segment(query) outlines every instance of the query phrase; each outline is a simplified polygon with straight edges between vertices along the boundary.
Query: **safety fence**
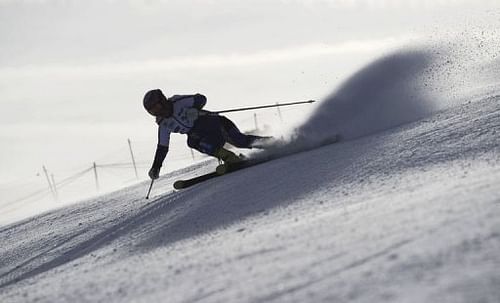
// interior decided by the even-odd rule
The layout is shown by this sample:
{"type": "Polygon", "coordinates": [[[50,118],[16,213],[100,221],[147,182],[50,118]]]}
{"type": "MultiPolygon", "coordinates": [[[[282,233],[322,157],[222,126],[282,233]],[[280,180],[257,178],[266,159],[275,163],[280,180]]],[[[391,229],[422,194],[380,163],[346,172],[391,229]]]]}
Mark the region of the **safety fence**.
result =
{"type": "MultiPolygon", "coordinates": [[[[62,165],[52,171],[50,166],[42,165],[36,174],[12,180],[7,183],[3,183],[0,192],[2,199],[0,199],[0,215],[8,216],[21,211],[25,212],[35,208],[41,211],[56,206],[61,206],[69,202],[87,198],[140,182],[148,178],[147,173],[152,163],[156,142],[139,140],[134,142],[128,138],[121,147],[104,154],[85,166],[73,168],[62,165]]],[[[189,165],[203,160],[206,156],[179,144],[177,144],[169,154],[167,158],[167,169],[174,169],[189,165]]]]}
{"type": "MultiPolygon", "coordinates": [[[[12,196],[0,202],[0,214],[6,214],[20,208],[28,207],[42,201],[60,204],[75,197],[82,198],[82,191],[88,196],[115,189],[147,179],[147,172],[151,164],[153,155],[150,148],[156,144],[152,142],[139,142],[134,146],[133,141],[127,138],[127,143],[117,150],[112,151],[84,167],[73,171],[61,179],[61,172],[55,173],[45,166],[41,166],[41,170],[29,185],[24,177],[25,186],[19,190],[25,194],[12,196]],[[77,192],[74,196],[69,192],[77,192]],[[110,157],[115,161],[109,161],[110,157]]],[[[239,119],[237,124],[246,126],[247,132],[257,132],[262,131],[271,125],[284,123],[283,113],[291,110],[277,107],[273,112],[265,114],[249,113],[239,119]]],[[[168,154],[168,163],[177,163],[178,168],[203,160],[206,156],[195,151],[189,149],[175,155],[168,154]]]]}

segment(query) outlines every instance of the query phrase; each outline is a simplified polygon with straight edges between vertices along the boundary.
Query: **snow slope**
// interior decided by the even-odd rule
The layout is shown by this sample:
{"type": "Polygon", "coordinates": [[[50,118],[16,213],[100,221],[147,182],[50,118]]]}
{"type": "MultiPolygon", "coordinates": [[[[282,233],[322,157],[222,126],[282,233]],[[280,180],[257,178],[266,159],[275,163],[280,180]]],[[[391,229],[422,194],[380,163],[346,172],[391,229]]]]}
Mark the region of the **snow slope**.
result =
{"type": "MultiPolygon", "coordinates": [[[[295,154],[209,181],[184,191],[171,191],[173,182],[178,178],[200,174],[214,168],[217,163],[211,162],[163,176],[155,186],[150,200],[144,200],[148,183],[145,183],[0,228],[0,302],[343,302],[500,302],[500,190],[500,93],[485,89],[465,102],[438,111],[426,105],[406,116],[392,121],[359,119],[360,130],[346,136],[337,122],[335,131],[350,139],[312,151],[295,154]]],[[[313,137],[325,120],[316,114],[298,131],[313,137]]],[[[347,124],[364,106],[345,108],[342,117],[347,124]]],[[[334,97],[324,102],[323,108],[338,108],[334,97]]],[[[391,117],[383,108],[385,98],[382,93],[379,105],[374,107],[391,117]]],[[[401,107],[401,113],[416,104],[412,101],[401,107]]]]}

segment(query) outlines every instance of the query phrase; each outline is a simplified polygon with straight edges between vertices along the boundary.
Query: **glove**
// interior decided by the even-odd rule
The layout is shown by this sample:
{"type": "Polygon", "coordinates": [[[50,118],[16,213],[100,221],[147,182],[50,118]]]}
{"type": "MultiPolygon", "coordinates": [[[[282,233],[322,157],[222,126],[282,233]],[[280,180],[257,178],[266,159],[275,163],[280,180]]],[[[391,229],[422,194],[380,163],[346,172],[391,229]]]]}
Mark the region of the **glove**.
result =
{"type": "Polygon", "coordinates": [[[149,177],[153,180],[158,179],[159,177],[160,168],[154,167],[152,167],[149,171],[148,173],[149,177]]]}
{"type": "Polygon", "coordinates": [[[199,116],[199,110],[195,108],[190,108],[186,109],[186,117],[191,121],[195,121],[199,116]]]}

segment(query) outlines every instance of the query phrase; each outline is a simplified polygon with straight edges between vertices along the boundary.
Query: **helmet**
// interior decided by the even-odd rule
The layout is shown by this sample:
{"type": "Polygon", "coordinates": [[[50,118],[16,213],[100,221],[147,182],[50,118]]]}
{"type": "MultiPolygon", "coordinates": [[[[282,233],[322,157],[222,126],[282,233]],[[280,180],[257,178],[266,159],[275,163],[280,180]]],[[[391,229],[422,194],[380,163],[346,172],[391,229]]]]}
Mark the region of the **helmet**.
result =
{"type": "Polygon", "coordinates": [[[171,102],[166,98],[160,89],[155,89],[147,92],[143,99],[143,105],[146,110],[149,113],[154,116],[167,116],[171,114],[172,106],[171,102]]]}

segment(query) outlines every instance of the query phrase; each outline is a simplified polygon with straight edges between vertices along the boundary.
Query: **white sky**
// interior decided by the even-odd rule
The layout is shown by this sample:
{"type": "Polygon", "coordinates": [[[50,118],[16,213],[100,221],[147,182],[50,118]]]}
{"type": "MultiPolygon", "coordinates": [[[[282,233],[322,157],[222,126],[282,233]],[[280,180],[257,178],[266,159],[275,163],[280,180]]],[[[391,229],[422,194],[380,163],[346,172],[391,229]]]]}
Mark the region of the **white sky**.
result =
{"type": "MultiPolygon", "coordinates": [[[[323,1],[303,0],[203,1],[199,0],[159,1],[34,0],[30,1],[0,0],[0,188],[2,196],[2,186],[34,177],[44,164],[62,177],[107,155],[107,162],[113,162],[113,150],[127,148],[125,139],[130,138],[145,151],[138,156],[145,161],[151,161],[155,146],[156,130],[151,118],[143,111],[141,101],[145,90],[161,87],[167,95],[200,92],[209,98],[207,108],[215,110],[243,106],[321,98],[333,91],[338,84],[366,62],[416,38],[435,37],[438,32],[450,34],[475,22],[488,22],[488,18],[499,19],[499,1],[337,0],[323,1]]],[[[244,128],[249,128],[253,122],[251,114],[230,116],[244,128]]],[[[306,115],[308,108],[287,111],[284,118],[292,120],[306,115]]],[[[186,153],[181,136],[172,148],[173,152],[186,153]]],[[[166,171],[176,166],[167,157],[166,171]]]]}

